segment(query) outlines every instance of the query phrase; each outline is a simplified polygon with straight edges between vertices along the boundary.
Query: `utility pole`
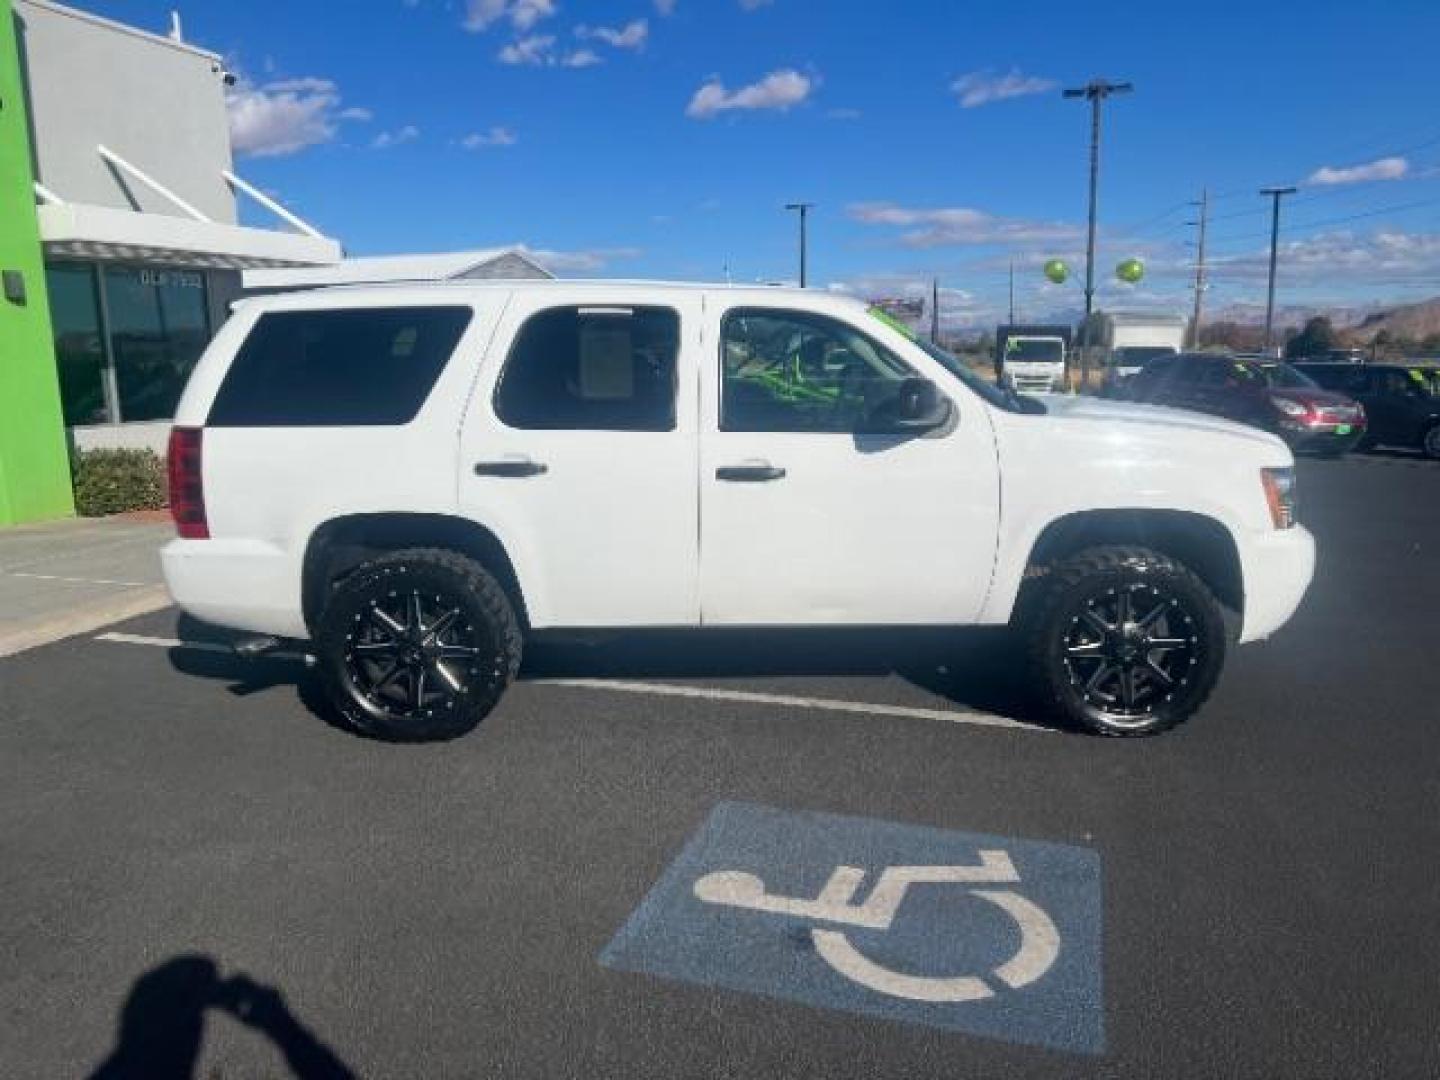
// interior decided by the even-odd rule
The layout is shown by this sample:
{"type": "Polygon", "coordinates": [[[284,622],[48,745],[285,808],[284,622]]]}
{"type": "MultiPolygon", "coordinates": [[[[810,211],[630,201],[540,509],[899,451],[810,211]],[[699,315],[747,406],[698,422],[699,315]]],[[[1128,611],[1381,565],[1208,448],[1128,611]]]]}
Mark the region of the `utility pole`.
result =
{"type": "Polygon", "coordinates": [[[932,280],[931,330],[931,343],[938,345],[940,340],[940,294],[938,276],[932,280]]]}
{"type": "Polygon", "coordinates": [[[1199,209],[1196,270],[1194,289],[1194,304],[1192,320],[1192,348],[1198,351],[1200,347],[1201,322],[1203,310],[1203,298],[1206,287],[1206,239],[1208,220],[1208,188],[1202,190],[1201,198],[1197,205],[1199,209]]]}
{"type": "Polygon", "coordinates": [[[1294,194],[1297,190],[1296,186],[1267,188],[1261,190],[1260,194],[1272,198],[1272,221],[1266,314],[1264,340],[1264,351],[1268,354],[1272,347],[1274,310],[1280,214],[1281,201],[1284,196],[1294,194]]]}
{"type": "Polygon", "coordinates": [[[1014,262],[1012,258],[1009,264],[1009,324],[1014,325],[1016,321],[1015,310],[1015,293],[1014,262]]]}
{"type": "Polygon", "coordinates": [[[797,211],[799,216],[799,283],[801,288],[807,288],[808,269],[807,264],[808,253],[807,249],[808,245],[807,226],[809,211],[815,207],[814,203],[797,202],[785,205],[786,211],[797,211]]]}
{"type": "Polygon", "coordinates": [[[1097,208],[1102,104],[1110,95],[1133,92],[1133,83],[1113,83],[1103,79],[1095,79],[1082,87],[1068,88],[1063,91],[1064,98],[1085,98],[1091,103],[1091,125],[1089,199],[1085,298],[1085,315],[1081,330],[1081,388],[1088,384],[1089,357],[1088,353],[1090,326],[1095,288],[1094,271],[1097,219],[1097,208]]]}

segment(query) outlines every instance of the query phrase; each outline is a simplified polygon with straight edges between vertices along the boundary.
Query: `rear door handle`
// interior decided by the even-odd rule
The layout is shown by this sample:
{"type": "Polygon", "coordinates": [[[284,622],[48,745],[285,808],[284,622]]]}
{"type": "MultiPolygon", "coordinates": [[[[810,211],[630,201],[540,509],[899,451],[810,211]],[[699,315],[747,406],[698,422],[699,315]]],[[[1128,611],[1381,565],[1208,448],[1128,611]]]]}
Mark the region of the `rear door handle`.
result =
{"type": "Polygon", "coordinates": [[[785,478],[786,469],[766,464],[728,466],[716,468],[716,480],[731,482],[768,482],[785,478]]]}
{"type": "Polygon", "coordinates": [[[546,465],[528,460],[507,460],[491,462],[481,462],[474,465],[474,475],[485,477],[514,478],[525,478],[544,474],[549,470],[546,465]]]}

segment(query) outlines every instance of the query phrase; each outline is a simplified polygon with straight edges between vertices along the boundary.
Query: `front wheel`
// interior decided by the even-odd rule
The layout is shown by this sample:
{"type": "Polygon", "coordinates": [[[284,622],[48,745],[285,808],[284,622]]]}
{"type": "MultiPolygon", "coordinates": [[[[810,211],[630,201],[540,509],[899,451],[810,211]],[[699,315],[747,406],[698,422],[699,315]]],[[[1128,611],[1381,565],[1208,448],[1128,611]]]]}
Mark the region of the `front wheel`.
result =
{"type": "Polygon", "coordinates": [[[471,730],[491,711],[518,671],[523,644],[512,604],[495,578],[479,564],[454,552],[437,549],[414,549],[395,552],[363,565],[336,587],[321,617],[315,638],[319,669],[330,704],[352,728],[375,737],[397,741],[422,741],[452,738],[471,730]]]}
{"type": "Polygon", "coordinates": [[[1031,677],[1043,704],[1065,721],[1100,735],[1121,736],[1153,735],[1179,724],[1197,711],[1212,691],[1223,664],[1226,642],[1224,618],[1219,604],[1204,583],[1187,567],[1160,553],[1143,548],[1099,547],[1083,551],[1055,567],[1044,579],[1028,630],[1031,677]]]}

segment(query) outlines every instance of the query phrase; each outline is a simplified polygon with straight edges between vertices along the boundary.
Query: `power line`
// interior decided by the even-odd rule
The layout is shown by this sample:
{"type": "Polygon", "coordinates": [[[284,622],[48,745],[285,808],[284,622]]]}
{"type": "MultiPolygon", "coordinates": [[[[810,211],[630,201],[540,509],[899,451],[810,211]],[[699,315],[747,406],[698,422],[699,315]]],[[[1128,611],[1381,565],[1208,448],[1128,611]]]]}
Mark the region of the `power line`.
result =
{"type": "MultiPolygon", "coordinates": [[[[1301,232],[1383,215],[1389,213],[1396,213],[1440,204],[1440,197],[1379,208],[1363,212],[1296,224],[1290,227],[1290,232],[1301,232]]],[[[1231,243],[1268,235],[1267,231],[1257,231],[1216,238],[1215,242],[1220,244],[1231,243]]]]}

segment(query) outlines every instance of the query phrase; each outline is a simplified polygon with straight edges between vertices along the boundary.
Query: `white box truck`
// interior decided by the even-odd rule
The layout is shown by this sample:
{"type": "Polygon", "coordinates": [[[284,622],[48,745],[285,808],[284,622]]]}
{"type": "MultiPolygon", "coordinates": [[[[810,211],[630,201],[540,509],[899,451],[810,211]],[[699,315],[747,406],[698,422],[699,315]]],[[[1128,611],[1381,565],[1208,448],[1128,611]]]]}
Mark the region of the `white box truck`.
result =
{"type": "Polygon", "coordinates": [[[1103,317],[1106,375],[1109,382],[1138,373],[1153,358],[1178,354],[1183,350],[1188,329],[1188,318],[1182,315],[1115,313],[1103,317]]]}

